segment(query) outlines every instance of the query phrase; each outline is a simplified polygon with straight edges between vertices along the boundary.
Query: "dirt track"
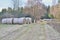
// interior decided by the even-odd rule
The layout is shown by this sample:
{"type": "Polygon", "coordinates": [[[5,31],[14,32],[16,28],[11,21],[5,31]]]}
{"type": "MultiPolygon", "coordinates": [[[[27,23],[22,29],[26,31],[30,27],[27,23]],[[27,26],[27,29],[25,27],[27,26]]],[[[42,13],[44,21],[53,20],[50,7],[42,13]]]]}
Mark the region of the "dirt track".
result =
{"type": "Polygon", "coordinates": [[[59,37],[60,34],[53,29],[53,28],[46,24],[47,25],[34,24],[25,25],[27,24],[23,25],[15,25],[11,27],[10,26],[2,28],[0,28],[0,40],[60,40],[60,35],[59,37]]]}

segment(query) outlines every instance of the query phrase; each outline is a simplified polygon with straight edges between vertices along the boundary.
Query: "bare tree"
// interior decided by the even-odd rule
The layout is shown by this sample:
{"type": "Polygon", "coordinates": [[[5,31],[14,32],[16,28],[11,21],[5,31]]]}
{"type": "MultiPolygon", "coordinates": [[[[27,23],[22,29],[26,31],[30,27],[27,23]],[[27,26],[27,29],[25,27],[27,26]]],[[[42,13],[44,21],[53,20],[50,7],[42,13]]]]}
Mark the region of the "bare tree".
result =
{"type": "Polygon", "coordinates": [[[41,17],[44,16],[45,12],[46,14],[46,6],[43,4],[42,4],[40,0],[28,0],[28,2],[26,8],[25,6],[24,13],[30,14],[33,18],[34,16],[35,21],[40,20],[41,17]]]}
{"type": "Polygon", "coordinates": [[[41,2],[43,1],[41,0],[28,0],[27,5],[28,7],[32,7],[32,10],[34,15],[33,15],[35,19],[35,20],[39,18],[37,17],[39,14],[39,10],[40,12],[39,7],[43,6],[42,5],[41,2]],[[37,14],[38,14],[38,15],[37,16],[37,14]]]}
{"type": "Polygon", "coordinates": [[[12,0],[13,4],[13,9],[16,10],[19,8],[19,0],[12,0]]]}
{"type": "Polygon", "coordinates": [[[28,6],[32,6],[36,4],[37,3],[41,3],[43,1],[41,0],[28,0],[27,5],[28,6]]]}

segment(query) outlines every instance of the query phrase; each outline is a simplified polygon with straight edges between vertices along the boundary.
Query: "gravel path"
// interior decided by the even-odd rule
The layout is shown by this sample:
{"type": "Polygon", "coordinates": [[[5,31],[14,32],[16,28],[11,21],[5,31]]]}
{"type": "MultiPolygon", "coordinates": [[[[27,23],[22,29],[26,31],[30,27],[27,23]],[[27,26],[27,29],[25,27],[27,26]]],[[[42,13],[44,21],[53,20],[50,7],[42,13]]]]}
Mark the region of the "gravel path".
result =
{"type": "Polygon", "coordinates": [[[25,25],[27,24],[23,25],[16,25],[12,27],[0,28],[0,40],[60,40],[60,34],[51,27],[50,26],[46,24],[47,25],[34,24],[25,25]]]}

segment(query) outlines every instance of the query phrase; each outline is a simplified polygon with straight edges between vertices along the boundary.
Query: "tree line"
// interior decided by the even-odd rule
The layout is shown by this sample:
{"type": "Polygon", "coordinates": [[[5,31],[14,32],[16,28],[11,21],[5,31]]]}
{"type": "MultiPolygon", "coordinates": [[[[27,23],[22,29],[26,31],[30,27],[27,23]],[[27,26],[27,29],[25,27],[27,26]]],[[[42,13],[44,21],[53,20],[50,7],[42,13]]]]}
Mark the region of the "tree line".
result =
{"type": "Polygon", "coordinates": [[[12,2],[13,8],[9,7],[6,9],[7,8],[2,9],[2,11],[0,13],[0,18],[4,18],[9,17],[7,18],[12,17],[31,17],[38,20],[41,18],[42,19],[46,18],[46,19],[50,18],[48,19],[53,18],[53,15],[50,14],[50,6],[48,6],[48,7],[41,3],[40,2],[39,0],[34,1],[36,0],[30,1],[29,1],[26,3],[28,4],[23,7],[19,7],[19,2],[20,4],[19,0],[12,0],[13,4],[12,2]],[[37,1],[37,2],[36,3],[36,1],[37,1]]]}

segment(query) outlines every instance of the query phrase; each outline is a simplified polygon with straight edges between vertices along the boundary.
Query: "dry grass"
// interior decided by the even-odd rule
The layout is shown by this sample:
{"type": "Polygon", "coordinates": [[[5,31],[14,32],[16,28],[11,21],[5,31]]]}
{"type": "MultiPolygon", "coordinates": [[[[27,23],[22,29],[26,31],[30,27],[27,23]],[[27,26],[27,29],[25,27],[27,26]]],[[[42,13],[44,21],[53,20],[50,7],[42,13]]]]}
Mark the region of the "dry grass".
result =
{"type": "Polygon", "coordinates": [[[60,21],[51,21],[49,22],[48,20],[48,24],[60,33],[60,21]]]}

